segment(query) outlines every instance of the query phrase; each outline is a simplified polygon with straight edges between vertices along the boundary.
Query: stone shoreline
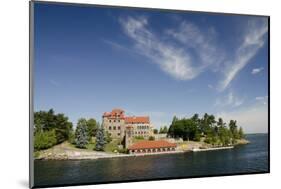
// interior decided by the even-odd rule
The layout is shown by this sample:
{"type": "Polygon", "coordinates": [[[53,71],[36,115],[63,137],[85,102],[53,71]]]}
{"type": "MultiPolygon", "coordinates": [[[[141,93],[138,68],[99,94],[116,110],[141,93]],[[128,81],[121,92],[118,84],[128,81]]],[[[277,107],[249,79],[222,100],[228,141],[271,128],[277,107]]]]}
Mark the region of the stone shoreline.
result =
{"type": "Polygon", "coordinates": [[[232,149],[235,147],[233,146],[228,146],[226,147],[217,147],[211,148],[201,149],[195,148],[197,149],[192,149],[193,152],[210,151],[219,150],[232,149]]]}
{"type": "Polygon", "coordinates": [[[233,146],[225,147],[215,147],[201,143],[191,141],[188,144],[189,147],[184,149],[179,147],[179,145],[176,151],[158,152],[149,153],[127,154],[115,153],[103,152],[93,151],[82,149],[71,148],[68,144],[64,143],[58,145],[53,147],[53,148],[41,151],[39,156],[34,159],[39,160],[91,160],[100,159],[111,158],[132,157],[136,157],[153,155],[176,154],[180,153],[191,152],[195,150],[193,149],[198,149],[198,151],[208,151],[216,149],[216,150],[220,150],[228,148],[232,148],[237,145],[242,145],[247,144],[250,142],[248,140],[243,139],[236,142],[238,143],[233,146]]]}

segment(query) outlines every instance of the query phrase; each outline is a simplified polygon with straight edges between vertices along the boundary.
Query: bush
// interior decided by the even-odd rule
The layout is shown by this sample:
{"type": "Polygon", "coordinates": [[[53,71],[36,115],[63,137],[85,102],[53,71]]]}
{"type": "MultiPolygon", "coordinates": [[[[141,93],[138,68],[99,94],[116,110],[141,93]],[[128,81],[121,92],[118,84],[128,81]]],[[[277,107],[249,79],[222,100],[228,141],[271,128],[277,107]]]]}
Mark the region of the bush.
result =
{"type": "Polygon", "coordinates": [[[149,140],[152,141],[156,140],[155,139],[155,137],[153,136],[149,136],[149,140]]]}
{"type": "Polygon", "coordinates": [[[49,148],[53,146],[57,143],[55,131],[53,129],[52,131],[38,132],[35,134],[34,141],[34,147],[35,151],[40,150],[41,150],[49,148]]]}
{"type": "Polygon", "coordinates": [[[134,138],[138,140],[144,140],[144,137],[142,136],[135,136],[134,138]]]}
{"type": "Polygon", "coordinates": [[[75,136],[74,132],[70,132],[68,141],[70,141],[68,142],[75,145],[75,136]]]}
{"type": "Polygon", "coordinates": [[[123,153],[128,154],[129,153],[128,149],[123,148],[121,149],[116,150],[120,153],[123,153]]]}
{"type": "Polygon", "coordinates": [[[106,139],[106,143],[110,143],[112,140],[111,133],[110,133],[106,131],[106,132],[105,135],[106,133],[105,139],[106,137],[105,141],[106,139]]]}
{"type": "Polygon", "coordinates": [[[35,158],[39,158],[40,154],[40,152],[39,151],[35,151],[33,154],[34,159],[35,158]]]}

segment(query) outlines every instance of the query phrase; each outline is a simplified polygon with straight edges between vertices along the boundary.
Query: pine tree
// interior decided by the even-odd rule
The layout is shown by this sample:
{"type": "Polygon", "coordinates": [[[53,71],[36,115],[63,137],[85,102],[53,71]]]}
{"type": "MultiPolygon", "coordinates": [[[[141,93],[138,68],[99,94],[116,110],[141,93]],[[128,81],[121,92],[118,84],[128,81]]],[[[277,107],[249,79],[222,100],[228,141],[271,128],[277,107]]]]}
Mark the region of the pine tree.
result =
{"type": "Polygon", "coordinates": [[[240,139],[246,138],[245,137],[242,127],[240,127],[238,133],[240,139]]]}
{"type": "Polygon", "coordinates": [[[96,145],[95,150],[100,151],[104,151],[104,147],[106,143],[106,139],[103,126],[99,126],[99,123],[98,125],[98,129],[96,135],[96,145]]]}
{"type": "Polygon", "coordinates": [[[75,135],[75,143],[77,147],[81,148],[85,148],[89,141],[89,137],[87,123],[86,119],[79,119],[78,121],[76,130],[75,135]]]}

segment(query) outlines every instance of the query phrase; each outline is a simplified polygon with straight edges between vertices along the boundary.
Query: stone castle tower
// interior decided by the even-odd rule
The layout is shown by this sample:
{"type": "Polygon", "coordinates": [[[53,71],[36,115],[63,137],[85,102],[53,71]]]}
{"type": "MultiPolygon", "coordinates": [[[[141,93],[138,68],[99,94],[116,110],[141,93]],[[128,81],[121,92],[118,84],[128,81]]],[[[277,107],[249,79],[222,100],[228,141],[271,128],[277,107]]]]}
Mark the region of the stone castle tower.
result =
{"type": "Polygon", "coordinates": [[[132,137],[133,139],[133,127],[131,126],[127,126],[125,132],[125,146],[124,146],[127,150],[129,146],[133,144],[132,137]]]}

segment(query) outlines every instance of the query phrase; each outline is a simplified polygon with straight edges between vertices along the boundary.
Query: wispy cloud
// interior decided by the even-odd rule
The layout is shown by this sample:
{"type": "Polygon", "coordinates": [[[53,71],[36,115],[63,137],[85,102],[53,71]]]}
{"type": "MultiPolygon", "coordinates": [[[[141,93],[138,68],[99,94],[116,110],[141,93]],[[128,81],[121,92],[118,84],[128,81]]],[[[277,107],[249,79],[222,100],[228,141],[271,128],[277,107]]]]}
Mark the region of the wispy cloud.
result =
{"type": "Polygon", "coordinates": [[[132,50],[120,44],[107,39],[101,39],[102,42],[112,47],[113,49],[120,50],[128,51],[133,52],[132,50]]]}
{"type": "Polygon", "coordinates": [[[268,29],[266,19],[261,19],[263,20],[259,20],[259,22],[255,21],[249,21],[248,26],[248,30],[245,35],[242,43],[236,51],[235,54],[234,60],[230,61],[230,62],[227,66],[224,72],[224,78],[220,83],[219,90],[222,91],[226,89],[235,77],[250,61],[256,54],[260,48],[264,45],[265,41],[265,37],[268,29]]]}
{"type": "Polygon", "coordinates": [[[183,45],[189,49],[189,51],[193,51],[193,60],[197,65],[198,63],[200,69],[203,70],[208,67],[214,70],[216,69],[219,64],[221,64],[224,58],[224,53],[222,49],[218,46],[215,39],[216,39],[217,34],[214,28],[210,27],[203,31],[197,26],[193,23],[185,21],[182,21],[178,29],[170,29],[166,31],[166,33],[174,38],[178,41],[183,45]]]}
{"type": "Polygon", "coordinates": [[[194,62],[194,55],[188,51],[183,47],[179,45],[175,45],[163,40],[157,35],[149,29],[149,24],[147,18],[143,17],[138,17],[136,18],[130,17],[120,19],[120,21],[126,34],[134,41],[134,44],[137,51],[150,59],[160,67],[163,71],[171,76],[176,79],[181,80],[190,80],[196,77],[207,67],[212,63],[217,62],[215,57],[218,57],[213,55],[215,52],[214,48],[213,48],[199,31],[199,29],[194,25],[183,22],[179,30],[180,31],[167,30],[166,34],[171,37],[175,38],[179,41],[184,43],[189,42],[189,47],[194,49],[197,53],[199,58],[196,64],[194,62]],[[187,35],[187,38],[183,37],[187,35]]]}
{"type": "Polygon", "coordinates": [[[254,68],[251,73],[254,75],[260,72],[265,68],[261,67],[259,68],[254,68]]]}
{"type": "Polygon", "coordinates": [[[265,105],[267,104],[268,100],[268,96],[259,96],[255,98],[255,100],[265,105]]]}
{"type": "Polygon", "coordinates": [[[49,81],[52,85],[56,87],[60,86],[60,83],[52,79],[49,80],[49,81]]]}
{"type": "Polygon", "coordinates": [[[203,72],[210,70],[216,72],[219,68],[223,76],[216,87],[219,91],[223,91],[229,86],[231,82],[236,76],[250,61],[257,53],[259,49],[263,46],[266,39],[267,27],[266,19],[254,20],[250,20],[247,27],[247,30],[244,35],[242,33],[242,43],[232,52],[227,55],[216,41],[217,37],[217,33],[215,29],[211,27],[203,30],[193,23],[186,21],[179,21],[179,27],[175,29],[167,29],[162,33],[155,33],[150,27],[149,20],[145,17],[123,17],[119,19],[126,35],[134,42],[134,47],[137,52],[145,56],[155,63],[166,73],[176,79],[181,80],[191,80],[195,78],[203,72]]]}
{"type": "Polygon", "coordinates": [[[229,92],[228,94],[222,97],[217,98],[215,102],[215,106],[218,107],[236,107],[241,106],[244,102],[244,98],[241,98],[235,95],[234,94],[233,92],[229,92]]]}
{"type": "Polygon", "coordinates": [[[208,88],[213,89],[214,88],[213,85],[209,84],[208,83],[208,88]]]}

